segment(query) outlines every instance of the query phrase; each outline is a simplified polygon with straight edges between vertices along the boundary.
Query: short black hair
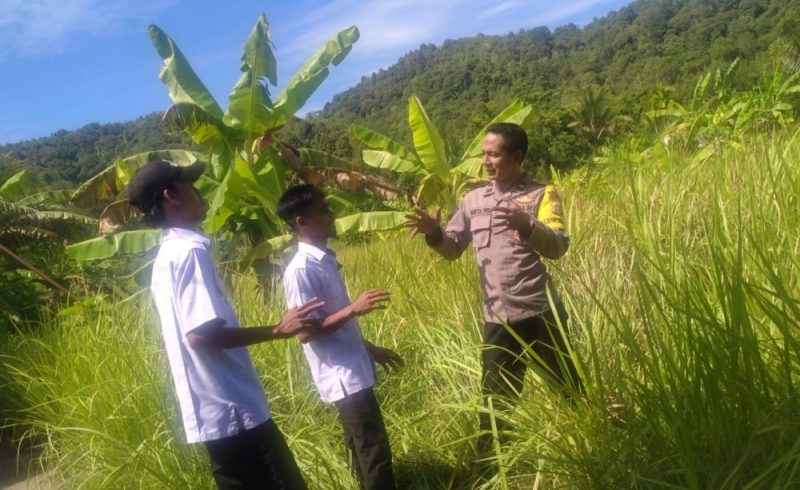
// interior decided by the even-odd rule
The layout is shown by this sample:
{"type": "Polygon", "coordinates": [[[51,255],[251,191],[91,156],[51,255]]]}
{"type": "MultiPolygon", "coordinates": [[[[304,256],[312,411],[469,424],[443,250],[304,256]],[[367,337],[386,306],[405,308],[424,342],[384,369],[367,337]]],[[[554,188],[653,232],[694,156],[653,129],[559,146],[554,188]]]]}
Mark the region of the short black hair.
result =
{"type": "Polygon", "coordinates": [[[504,148],[508,153],[513,154],[520,151],[524,160],[527,153],[528,147],[528,138],[523,128],[518,124],[506,122],[501,122],[492,124],[487,128],[486,133],[492,133],[502,135],[504,142],[504,148]]]}
{"type": "Polygon", "coordinates": [[[205,169],[205,164],[199,161],[185,166],[179,166],[167,160],[153,160],[140,167],[132,177],[127,188],[129,203],[134,206],[142,212],[146,225],[154,227],[163,227],[166,223],[163,205],[163,190],[176,191],[175,182],[193,183],[200,178],[205,169]]]}
{"type": "MultiPolygon", "coordinates": [[[[148,227],[159,228],[166,226],[167,222],[166,216],[163,205],[163,196],[159,196],[150,206],[144,209],[140,210],[143,214],[143,221],[148,227]]],[[[172,192],[176,192],[176,188],[174,183],[167,183],[162,190],[168,190],[172,192]]]]}
{"type": "Polygon", "coordinates": [[[293,229],[294,227],[294,220],[298,217],[307,215],[311,209],[312,205],[320,200],[325,200],[325,194],[318,186],[308,184],[293,186],[286,190],[280,198],[278,203],[277,214],[283,220],[293,229]]]}

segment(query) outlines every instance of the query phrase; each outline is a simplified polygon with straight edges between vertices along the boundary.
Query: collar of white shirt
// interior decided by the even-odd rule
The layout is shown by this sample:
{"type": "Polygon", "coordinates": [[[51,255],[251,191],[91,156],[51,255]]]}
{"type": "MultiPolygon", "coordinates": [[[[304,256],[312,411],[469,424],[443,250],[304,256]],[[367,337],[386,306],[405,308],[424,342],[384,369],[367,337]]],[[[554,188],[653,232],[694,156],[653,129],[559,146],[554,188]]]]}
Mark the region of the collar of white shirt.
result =
{"type": "Polygon", "coordinates": [[[304,253],[309,255],[313,257],[318,261],[322,261],[325,256],[328,255],[335,260],[336,255],[334,251],[326,247],[324,250],[317,247],[311,244],[304,242],[300,241],[298,244],[298,252],[304,253]]]}
{"type": "Polygon", "coordinates": [[[184,239],[198,244],[206,248],[211,246],[211,239],[193,230],[183,228],[173,227],[164,229],[161,240],[161,243],[173,239],[184,239]]]}

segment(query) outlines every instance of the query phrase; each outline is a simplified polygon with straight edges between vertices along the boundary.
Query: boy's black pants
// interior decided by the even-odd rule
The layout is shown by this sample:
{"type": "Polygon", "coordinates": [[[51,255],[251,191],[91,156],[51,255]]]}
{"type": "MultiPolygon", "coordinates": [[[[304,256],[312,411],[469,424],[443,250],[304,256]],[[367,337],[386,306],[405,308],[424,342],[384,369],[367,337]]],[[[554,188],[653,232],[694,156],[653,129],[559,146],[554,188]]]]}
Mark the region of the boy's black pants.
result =
{"type": "Polygon", "coordinates": [[[348,395],[343,399],[335,402],[344,431],[345,442],[357,463],[362,487],[368,490],[395,490],[395,484],[392,465],[392,457],[387,433],[378,402],[371,387],[353,394],[348,395]]]}
{"type": "Polygon", "coordinates": [[[212,472],[218,488],[222,490],[253,490],[257,489],[272,490],[303,490],[307,488],[298,468],[294,458],[274,421],[271,419],[261,425],[232,436],[217,440],[204,442],[210,456],[212,472]]]}
{"type": "MultiPolygon", "coordinates": [[[[540,365],[547,376],[567,394],[566,387],[571,385],[580,390],[580,381],[573,362],[568,353],[553,312],[548,311],[536,316],[507,325],[522,339],[522,343],[518,340],[501,324],[486,322],[483,331],[482,370],[482,390],[484,405],[488,405],[490,395],[492,405],[499,415],[512,409],[522,389],[528,364],[540,365]],[[525,346],[529,347],[545,364],[530,355],[525,346]]],[[[492,430],[490,414],[480,413],[480,427],[483,432],[492,430]]],[[[484,435],[479,440],[479,449],[484,452],[490,448],[491,435],[484,435]]],[[[510,429],[509,424],[501,416],[495,418],[495,425],[499,431],[510,429]]],[[[567,313],[559,309],[559,319],[564,327],[568,318],[567,313]]]]}

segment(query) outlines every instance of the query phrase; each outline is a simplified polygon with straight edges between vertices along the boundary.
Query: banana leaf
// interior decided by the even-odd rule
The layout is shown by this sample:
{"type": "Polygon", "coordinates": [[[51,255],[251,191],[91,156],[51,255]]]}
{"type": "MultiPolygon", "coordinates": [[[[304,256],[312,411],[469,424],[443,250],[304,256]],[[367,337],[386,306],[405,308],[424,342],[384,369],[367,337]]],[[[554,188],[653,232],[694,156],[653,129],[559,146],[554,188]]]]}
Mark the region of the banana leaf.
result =
{"type": "Polygon", "coordinates": [[[351,26],[330,38],[318,51],[314,53],[289,81],[275,100],[276,114],[277,118],[273,123],[273,128],[287,123],[290,117],[295,113],[300,110],[314,92],[328,76],[330,65],[338,66],[351,50],[353,45],[359,38],[360,34],[356,26],[351,26]]]}
{"type": "Polygon", "coordinates": [[[337,219],[335,223],[338,235],[374,231],[384,231],[396,229],[402,226],[406,220],[404,212],[390,211],[376,211],[370,212],[358,213],[337,219]]]}
{"type": "Polygon", "coordinates": [[[10,201],[17,201],[23,198],[35,189],[39,188],[42,184],[37,175],[26,171],[22,170],[6,180],[0,188],[0,198],[10,201]]]}
{"type": "Polygon", "coordinates": [[[104,259],[122,254],[144,253],[159,245],[161,230],[137,230],[118,233],[73,244],[66,247],[66,252],[76,260],[84,261],[104,259]]]}
{"type": "Polygon", "coordinates": [[[241,58],[240,68],[242,73],[239,79],[229,96],[229,103],[227,111],[224,117],[224,122],[229,126],[240,129],[252,137],[259,134],[272,127],[274,118],[272,114],[274,109],[266,82],[269,81],[273,86],[277,84],[277,64],[271,46],[271,37],[266,17],[262,14],[257,21],[246,41],[241,58]]]}
{"type": "Polygon", "coordinates": [[[417,156],[427,171],[446,179],[450,169],[446,155],[443,141],[436,127],[433,125],[417,97],[412,95],[409,99],[409,109],[408,120],[412,133],[412,137],[417,156]]]}
{"type": "Polygon", "coordinates": [[[422,163],[414,153],[408,150],[401,144],[382,134],[359,125],[355,124],[350,126],[349,131],[351,135],[360,141],[369,148],[376,150],[383,150],[403,160],[415,163],[422,167],[422,163]]]}
{"type": "Polygon", "coordinates": [[[33,194],[16,201],[17,205],[28,206],[45,203],[63,203],[69,201],[72,194],[72,192],[68,190],[54,190],[52,191],[44,191],[33,194]]]}
{"type": "Polygon", "coordinates": [[[223,112],[209,91],[198,77],[174,42],[165,32],[155,25],[150,25],[148,29],[151,41],[164,63],[159,73],[159,77],[168,89],[170,98],[176,103],[188,102],[199,106],[209,114],[219,118],[223,118],[223,112]]]}
{"type": "Polygon", "coordinates": [[[301,148],[297,150],[299,154],[298,159],[300,165],[307,167],[338,168],[348,170],[356,170],[358,166],[347,160],[336,156],[329,153],[309,148],[301,148]]]}
{"type": "Polygon", "coordinates": [[[71,201],[78,206],[89,208],[108,201],[118,195],[124,188],[137,169],[151,161],[160,160],[168,160],[180,166],[190,165],[205,158],[205,154],[183,150],[159,150],[148,152],[144,152],[119,160],[82,184],[72,194],[71,201]]]}
{"type": "MultiPolygon", "coordinates": [[[[461,158],[462,163],[469,158],[481,155],[482,149],[482,144],[486,131],[490,125],[501,122],[508,122],[517,124],[523,126],[528,123],[532,116],[533,109],[530,104],[526,104],[520,100],[516,99],[498,114],[485,126],[481,130],[473,139],[461,158]]],[[[468,174],[463,171],[461,172],[472,177],[478,177],[480,174],[468,174]]],[[[474,166],[468,166],[467,168],[474,170],[474,166]]]]}
{"type": "Polygon", "coordinates": [[[373,167],[401,173],[412,173],[416,174],[422,172],[422,167],[417,162],[404,159],[387,151],[371,150],[363,150],[362,155],[363,159],[366,164],[373,167]]]}
{"type": "Polygon", "coordinates": [[[164,115],[163,119],[168,127],[180,129],[190,136],[194,142],[202,146],[210,154],[231,153],[235,151],[245,139],[245,135],[233,128],[226,126],[222,119],[211,115],[196,104],[188,103],[179,103],[171,106],[164,115]]]}

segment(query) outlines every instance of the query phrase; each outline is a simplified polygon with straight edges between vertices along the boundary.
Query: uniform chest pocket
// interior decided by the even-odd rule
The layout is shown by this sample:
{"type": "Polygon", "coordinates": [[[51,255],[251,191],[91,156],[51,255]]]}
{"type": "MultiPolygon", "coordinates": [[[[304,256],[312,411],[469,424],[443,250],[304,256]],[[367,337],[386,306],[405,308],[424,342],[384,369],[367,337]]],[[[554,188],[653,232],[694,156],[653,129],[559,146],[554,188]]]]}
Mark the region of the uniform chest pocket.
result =
{"type": "Polygon", "coordinates": [[[491,232],[492,214],[487,214],[485,215],[480,215],[472,217],[470,223],[473,243],[476,249],[482,248],[490,246],[491,236],[491,232]]]}

